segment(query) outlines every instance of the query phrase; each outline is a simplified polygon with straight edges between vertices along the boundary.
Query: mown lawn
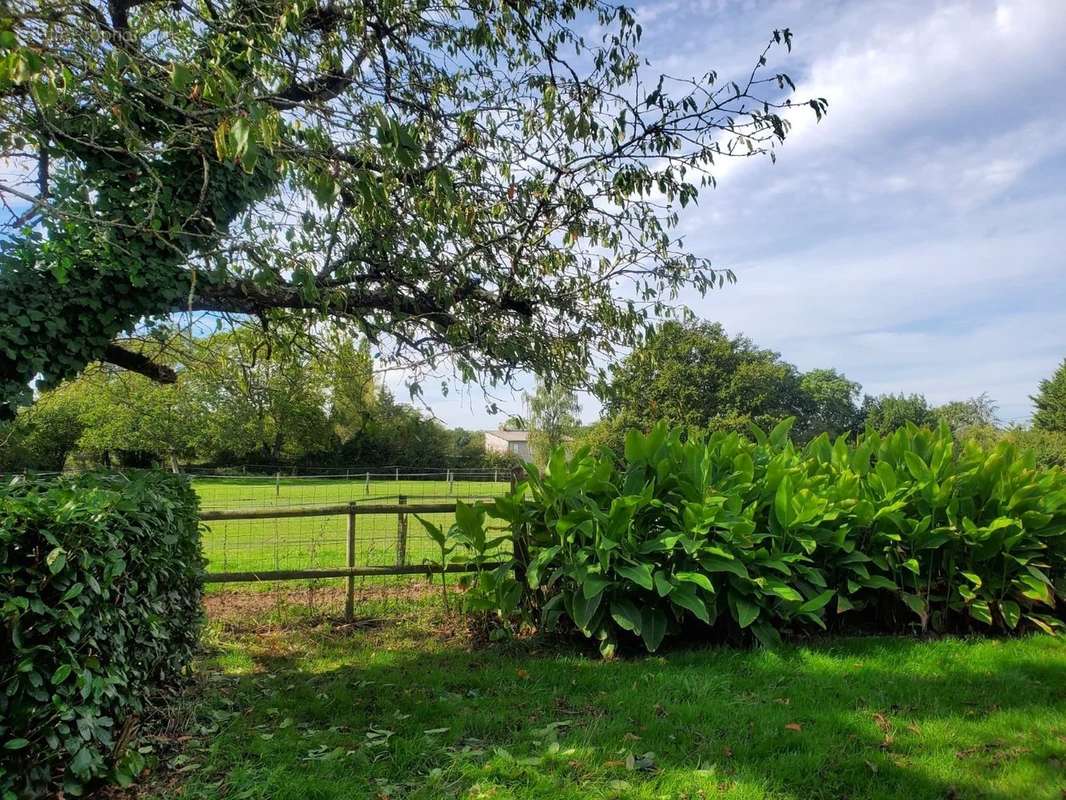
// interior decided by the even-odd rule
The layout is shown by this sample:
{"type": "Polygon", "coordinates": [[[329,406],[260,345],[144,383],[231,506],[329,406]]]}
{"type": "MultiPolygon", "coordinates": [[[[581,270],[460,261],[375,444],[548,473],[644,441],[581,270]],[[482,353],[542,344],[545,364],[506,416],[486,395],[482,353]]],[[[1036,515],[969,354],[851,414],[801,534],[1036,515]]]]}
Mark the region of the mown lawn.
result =
{"type": "Polygon", "coordinates": [[[203,685],[187,705],[193,711],[192,738],[167,754],[140,792],[156,798],[392,798],[497,798],[501,800],[773,798],[1054,798],[1066,798],[1066,642],[1045,637],[999,640],[832,639],[770,652],[693,647],[605,663],[573,642],[533,640],[476,647],[428,605],[396,624],[223,635],[199,667],[203,685]]]}

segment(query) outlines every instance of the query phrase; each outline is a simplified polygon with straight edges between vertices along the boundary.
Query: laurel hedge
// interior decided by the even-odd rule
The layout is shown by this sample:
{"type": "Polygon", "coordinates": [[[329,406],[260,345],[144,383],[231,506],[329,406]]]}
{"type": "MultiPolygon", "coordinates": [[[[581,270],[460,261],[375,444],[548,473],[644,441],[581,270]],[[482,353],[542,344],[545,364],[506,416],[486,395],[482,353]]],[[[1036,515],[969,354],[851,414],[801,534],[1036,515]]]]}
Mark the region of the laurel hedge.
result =
{"type": "Polygon", "coordinates": [[[78,796],[100,779],[127,783],[143,768],[143,759],[128,735],[150,696],[181,673],[194,653],[201,621],[201,598],[204,563],[201,553],[197,498],[185,478],[157,473],[131,475],[89,474],[45,480],[16,479],[0,488],[0,797],[78,796]]]}

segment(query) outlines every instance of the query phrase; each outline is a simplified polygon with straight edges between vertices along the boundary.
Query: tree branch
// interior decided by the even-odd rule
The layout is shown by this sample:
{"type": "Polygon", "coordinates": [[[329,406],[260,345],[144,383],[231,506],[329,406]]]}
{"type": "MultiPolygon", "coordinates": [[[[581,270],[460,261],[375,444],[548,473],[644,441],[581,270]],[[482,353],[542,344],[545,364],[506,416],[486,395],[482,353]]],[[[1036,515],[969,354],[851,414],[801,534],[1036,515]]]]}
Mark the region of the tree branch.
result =
{"type": "Polygon", "coordinates": [[[177,378],[176,372],[171,368],[153,361],[142,354],[131,351],[114,344],[110,344],[104,353],[103,360],[127,370],[141,374],[156,382],[166,384],[172,384],[176,382],[177,378]]]}

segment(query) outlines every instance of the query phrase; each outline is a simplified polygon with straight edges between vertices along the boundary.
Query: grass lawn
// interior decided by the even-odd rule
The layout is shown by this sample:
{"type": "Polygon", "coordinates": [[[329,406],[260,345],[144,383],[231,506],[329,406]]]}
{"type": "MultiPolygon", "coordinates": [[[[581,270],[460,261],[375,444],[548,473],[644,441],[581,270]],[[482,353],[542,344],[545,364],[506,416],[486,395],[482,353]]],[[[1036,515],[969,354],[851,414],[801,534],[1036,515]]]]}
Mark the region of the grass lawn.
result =
{"type": "Polygon", "coordinates": [[[476,648],[430,604],[424,603],[397,624],[340,629],[327,626],[244,635],[226,633],[199,666],[202,684],[189,703],[192,738],[166,756],[139,795],[158,798],[255,798],[314,800],[318,798],[560,800],[592,798],[703,800],[707,798],[939,798],[1066,798],[1066,642],[1045,637],[999,640],[832,639],[773,652],[681,647],[657,656],[602,661],[571,642],[532,640],[476,648]]]}
{"type": "MultiPolygon", "coordinates": [[[[283,478],[277,485],[274,479],[229,477],[195,479],[193,483],[204,510],[338,504],[349,502],[394,502],[398,495],[406,495],[410,504],[500,495],[508,489],[505,471],[500,470],[501,481],[480,480],[432,481],[428,480],[372,481],[368,486],[362,478],[342,479],[283,478]]],[[[225,521],[208,523],[203,543],[209,571],[254,571],[340,567],[346,564],[346,516],[225,521]]],[[[396,564],[397,515],[370,515],[357,518],[356,561],[359,566],[380,566],[396,564]]],[[[408,523],[406,563],[417,564],[435,556],[435,549],[418,520],[411,516],[408,523]]],[[[452,514],[431,514],[425,516],[436,524],[449,525],[452,514]]]]}

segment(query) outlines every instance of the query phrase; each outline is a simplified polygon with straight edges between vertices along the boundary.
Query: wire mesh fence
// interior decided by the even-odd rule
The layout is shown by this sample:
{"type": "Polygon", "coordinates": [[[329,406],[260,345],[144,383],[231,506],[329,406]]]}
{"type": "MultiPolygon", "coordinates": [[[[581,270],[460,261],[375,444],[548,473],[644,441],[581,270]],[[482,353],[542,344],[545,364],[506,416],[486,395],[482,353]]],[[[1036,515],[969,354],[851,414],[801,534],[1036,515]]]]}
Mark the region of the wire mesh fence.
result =
{"type": "Polygon", "coordinates": [[[406,496],[414,502],[424,499],[450,498],[467,499],[495,496],[508,487],[511,474],[507,469],[451,470],[420,470],[416,472],[404,472],[398,469],[387,471],[356,471],[300,475],[285,474],[280,471],[272,474],[191,474],[204,509],[226,509],[242,507],[308,505],[350,502],[372,502],[406,496]]]}
{"type": "Polygon", "coordinates": [[[498,496],[510,489],[510,474],[502,470],[424,472],[399,476],[372,472],[346,476],[194,476],[193,485],[200,496],[204,523],[203,543],[210,579],[237,574],[263,574],[265,579],[209,584],[206,602],[209,616],[229,626],[256,626],[306,617],[340,616],[353,598],[357,614],[370,610],[374,615],[401,611],[407,602],[431,591],[426,575],[361,575],[353,577],[310,577],[300,573],[357,568],[415,567],[439,561],[439,551],[427,534],[423,521],[446,527],[454,521],[454,510],[417,511],[423,506],[450,508],[456,500],[470,501],[498,496]],[[221,512],[254,513],[259,509],[265,514],[301,514],[297,516],[214,519],[221,512]],[[386,513],[365,513],[384,506],[409,507],[415,511],[393,510],[386,513]],[[303,515],[321,506],[330,506],[335,513],[303,515]],[[281,581],[267,575],[278,572],[299,574],[281,581]],[[353,506],[359,514],[347,513],[353,506]]]}

